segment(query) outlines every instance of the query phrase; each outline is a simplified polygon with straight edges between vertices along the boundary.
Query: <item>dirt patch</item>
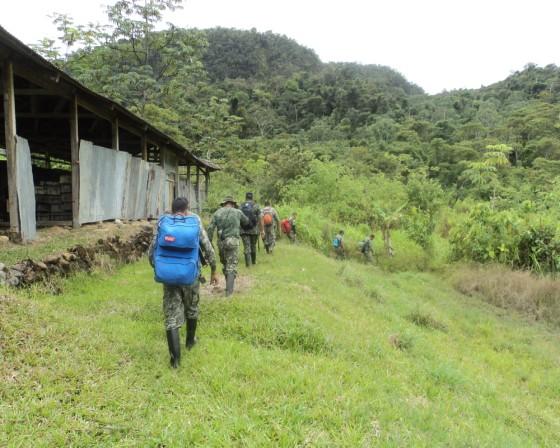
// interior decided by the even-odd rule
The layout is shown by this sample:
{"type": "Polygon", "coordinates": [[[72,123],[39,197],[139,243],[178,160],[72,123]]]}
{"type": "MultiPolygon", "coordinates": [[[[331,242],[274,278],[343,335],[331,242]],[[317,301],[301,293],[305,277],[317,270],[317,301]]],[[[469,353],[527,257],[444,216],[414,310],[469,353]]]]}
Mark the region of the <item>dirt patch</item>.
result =
{"type": "MultiPolygon", "coordinates": [[[[223,297],[225,294],[225,280],[221,274],[218,279],[218,285],[210,285],[208,276],[207,280],[205,284],[201,285],[201,296],[208,298],[212,298],[223,297]]],[[[237,293],[243,293],[249,290],[253,287],[254,281],[255,280],[248,276],[238,276],[235,282],[235,286],[234,295],[237,293]]]]}

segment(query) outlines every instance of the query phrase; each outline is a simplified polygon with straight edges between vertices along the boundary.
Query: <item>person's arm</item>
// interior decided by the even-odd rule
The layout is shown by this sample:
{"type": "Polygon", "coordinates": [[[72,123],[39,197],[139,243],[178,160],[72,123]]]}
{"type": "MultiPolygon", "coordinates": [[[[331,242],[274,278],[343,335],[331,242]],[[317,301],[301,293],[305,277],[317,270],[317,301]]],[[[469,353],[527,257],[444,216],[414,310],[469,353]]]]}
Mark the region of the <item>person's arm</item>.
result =
{"type": "Polygon", "coordinates": [[[237,211],[239,211],[240,221],[241,225],[242,225],[246,226],[250,224],[250,222],[246,215],[240,210],[237,211]]]}
{"type": "Polygon", "coordinates": [[[199,226],[200,234],[199,232],[200,247],[202,251],[207,262],[211,269],[211,284],[217,284],[216,260],[215,252],[212,245],[210,240],[204,228],[200,219],[199,220],[199,226]]]}
{"type": "Polygon", "coordinates": [[[148,251],[148,257],[150,265],[154,268],[154,254],[157,242],[157,232],[156,232],[153,237],[150,245],[148,251]]]}
{"type": "Polygon", "coordinates": [[[257,210],[258,218],[258,224],[259,232],[262,238],[264,238],[264,229],[263,214],[261,209],[260,208],[257,210]]]}
{"type": "Polygon", "coordinates": [[[207,230],[207,237],[210,243],[212,242],[212,240],[215,228],[216,228],[216,216],[215,213],[212,217],[212,218],[207,230]]]}

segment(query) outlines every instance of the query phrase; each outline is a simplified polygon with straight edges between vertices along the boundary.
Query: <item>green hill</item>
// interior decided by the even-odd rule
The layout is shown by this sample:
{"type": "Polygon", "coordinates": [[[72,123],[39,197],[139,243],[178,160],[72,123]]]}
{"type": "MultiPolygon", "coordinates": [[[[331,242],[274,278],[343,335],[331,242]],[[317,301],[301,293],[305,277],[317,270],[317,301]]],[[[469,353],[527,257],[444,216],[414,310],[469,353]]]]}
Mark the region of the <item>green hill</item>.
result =
{"type": "Polygon", "coordinates": [[[202,302],[199,345],[184,357],[179,371],[169,369],[161,312],[161,287],[153,282],[147,262],[130,265],[112,274],[82,275],[67,282],[63,295],[54,296],[38,291],[0,299],[0,446],[378,446],[501,446],[505,447],[558,446],[560,439],[559,339],[557,333],[455,292],[444,280],[431,274],[406,272],[391,274],[353,262],[338,263],[306,247],[281,245],[274,257],[265,257],[251,274],[251,288],[231,300],[205,296],[202,302]]]}

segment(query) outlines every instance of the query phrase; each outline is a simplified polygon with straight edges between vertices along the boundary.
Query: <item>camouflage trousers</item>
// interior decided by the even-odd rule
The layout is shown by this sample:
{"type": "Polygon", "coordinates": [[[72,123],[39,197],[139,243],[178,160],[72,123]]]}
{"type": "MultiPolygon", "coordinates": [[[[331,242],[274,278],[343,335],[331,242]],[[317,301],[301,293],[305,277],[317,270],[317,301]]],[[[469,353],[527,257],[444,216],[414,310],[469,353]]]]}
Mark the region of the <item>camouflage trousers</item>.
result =
{"type": "Polygon", "coordinates": [[[231,274],[237,275],[238,258],[239,244],[240,246],[239,238],[234,237],[230,237],[218,242],[218,247],[219,251],[220,261],[223,267],[223,271],[224,275],[231,274]]]}
{"type": "Polygon", "coordinates": [[[270,250],[274,249],[276,238],[276,231],[274,225],[268,225],[264,227],[265,236],[264,241],[265,246],[270,250]]]}
{"type": "Polygon", "coordinates": [[[194,284],[187,286],[179,286],[163,285],[163,308],[166,330],[182,327],[186,319],[198,319],[199,289],[199,284],[198,280],[194,284]]]}
{"type": "Polygon", "coordinates": [[[366,263],[372,263],[373,261],[373,252],[371,251],[365,251],[367,252],[363,252],[363,253],[366,263]]]}
{"type": "Polygon", "coordinates": [[[288,238],[289,238],[291,243],[295,243],[296,241],[296,233],[292,231],[291,230],[288,234],[288,238]]]}
{"type": "Polygon", "coordinates": [[[259,236],[258,234],[252,235],[254,234],[242,234],[241,238],[243,242],[244,252],[245,255],[249,255],[252,253],[256,253],[257,251],[257,243],[259,236]]]}

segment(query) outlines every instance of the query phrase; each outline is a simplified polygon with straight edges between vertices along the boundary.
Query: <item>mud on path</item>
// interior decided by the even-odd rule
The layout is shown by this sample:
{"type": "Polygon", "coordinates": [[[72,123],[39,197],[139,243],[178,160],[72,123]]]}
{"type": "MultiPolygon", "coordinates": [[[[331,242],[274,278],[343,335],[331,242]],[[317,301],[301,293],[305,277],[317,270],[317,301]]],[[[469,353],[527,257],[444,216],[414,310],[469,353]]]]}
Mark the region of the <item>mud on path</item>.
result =
{"type": "MultiPolygon", "coordinates": [[[[219,274],[218,279],[218,285],[210,285],[209,280],[209,276],[207,276],[206,283],[202,284],[200,288],[201,296],[206,299],[215,299],[224,297],[225,293],[225,280],[223,275],[219,274]]],[[[246,292],[252,288],[254,283],[254,279],[251,276],[240,275],[236,278],[233,298],[237,294],[246,292]]]]}

